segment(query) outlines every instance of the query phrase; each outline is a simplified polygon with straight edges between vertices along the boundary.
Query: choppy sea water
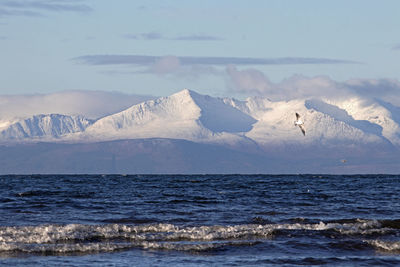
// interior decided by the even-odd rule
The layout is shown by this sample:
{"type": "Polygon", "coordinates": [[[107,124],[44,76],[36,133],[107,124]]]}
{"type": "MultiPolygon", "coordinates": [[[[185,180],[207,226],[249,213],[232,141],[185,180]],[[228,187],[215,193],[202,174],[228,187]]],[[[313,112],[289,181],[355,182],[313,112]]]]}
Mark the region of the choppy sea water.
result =
{"type": "Polygon", "coordinates": [[[297,265],[384,266],[400,265],[400,176],[391,175],[162,175],[34,175],[30,176],[0,176],[0,265],[43,266],[107,265],[118,266],[293,266],[297,265]]]}

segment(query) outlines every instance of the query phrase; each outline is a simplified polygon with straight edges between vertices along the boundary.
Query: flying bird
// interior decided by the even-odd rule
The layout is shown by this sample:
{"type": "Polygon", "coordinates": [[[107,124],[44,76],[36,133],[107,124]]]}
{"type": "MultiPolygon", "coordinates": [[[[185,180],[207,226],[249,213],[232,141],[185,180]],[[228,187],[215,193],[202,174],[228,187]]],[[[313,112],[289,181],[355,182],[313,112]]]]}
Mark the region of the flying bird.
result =
{"type": "Polygon", "coordinates": [[[305,132],[304,123],[302,120],[300,115],[296,112],[296,121],[294,123],[295,126],[299,126],[299,127],[301,130],[304,136],[305,136],[305,132]]]}

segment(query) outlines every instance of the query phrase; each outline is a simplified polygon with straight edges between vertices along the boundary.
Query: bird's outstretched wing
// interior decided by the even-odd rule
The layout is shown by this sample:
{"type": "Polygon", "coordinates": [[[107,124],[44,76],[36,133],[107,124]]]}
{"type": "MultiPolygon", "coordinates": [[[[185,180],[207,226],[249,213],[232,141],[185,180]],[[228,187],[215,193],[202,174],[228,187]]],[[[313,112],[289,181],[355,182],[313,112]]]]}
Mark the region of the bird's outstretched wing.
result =
{"type": "Polygon", "coordinates": [[[299,120],[300,119],[300,115],[296,112],[296,120],[299,120]]]}
{"type": "Polygon", "coordinates": [[[305,129],[303,125],[298,125],[300,128],[304,136],[305,136],[305,129]]]}

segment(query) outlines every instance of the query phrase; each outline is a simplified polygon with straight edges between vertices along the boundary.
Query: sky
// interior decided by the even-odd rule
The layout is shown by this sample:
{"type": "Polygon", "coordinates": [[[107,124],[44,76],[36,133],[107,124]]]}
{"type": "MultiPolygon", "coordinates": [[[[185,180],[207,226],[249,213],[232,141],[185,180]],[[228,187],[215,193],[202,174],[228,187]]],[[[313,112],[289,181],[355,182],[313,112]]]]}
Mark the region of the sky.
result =
{"type": "Polygon", "coordinates": [[[224,0],[181,1],[99,0],[0,0],[0,104],[11,97],[50,96],[65,97],[65,92],[94,92],[105,100],[104,92],[122,99],[123,95],[166,96],[186,88],[213,96],[231,96],[239,98],[255,95],[270,96],[277,99],[328,94],[343,94],[343,87],[373,96],[384,96],[388,99],[396,99],[395,104],[400,106],[400,21],[399,17],[400,1],[396,0],[339,0],[331,1],[309,0],[258,0],[246,1],[224,0]]]}

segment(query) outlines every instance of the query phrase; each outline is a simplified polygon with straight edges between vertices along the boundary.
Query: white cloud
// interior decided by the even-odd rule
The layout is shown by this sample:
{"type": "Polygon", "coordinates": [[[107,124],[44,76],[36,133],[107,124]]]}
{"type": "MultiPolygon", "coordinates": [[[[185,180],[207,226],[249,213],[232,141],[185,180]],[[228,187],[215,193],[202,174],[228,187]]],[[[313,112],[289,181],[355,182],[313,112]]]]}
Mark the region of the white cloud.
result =
{"type": "Polygon", "coordinates": [[[143,101],[154,98],[150,96],[125,94],[116,92],[90,91],[65,91],[49,94],[25,95],[0,95],[0,120],[7,120],[17,118],[23,118],[38,114],[48,114],[55,113],[69,115],[82,115],[93,119],[101,117],[120,111],[143,101]]]}
{"type": "Polygon", "coordinates": [[[377,98],[391,103],[395,105],[400,106],[400,81],[393,79],[353,79],[343,83],[353,91],[358,94],[366,96],[373,98],[377,98]]]}
{"type": "Polygon", "coordinates": [[[157,60],[152,66],[150,72],[153,72],[157,74],[165,74],[174,72],[178,71],[181,65],[180,62],[179,58],[175,56],[166,56],[157,60]]]}
{"type": "Polygon", "coordinates": [[[265,75],[261,72],[255,69],[238,70],[235,66],[231,65],[226,68],[226,72],[228,75],[229,80],[228,81],[230,87],[234,92],[243,94],[258,95],[267,95],[273,93],[275,89],[275,85],[271,83],[265,75]]]}
{"type": "Polygon", "coordinates": [[[322,97],[345,97],[352,93],[350,90],[341,84],[332,80],[332,79],[327,76],[320,76],[308,77],[300,75],[296,75],[284,80],[277,85],[278,90],[280,90],[282,96],[290,99],[297,98],[322,97]]]}
{"type": "Polygon", "coordinates": [[[307,97],[328,96],[347,93],[344,87],[325,76],[318,76],[310,78],[299,75],[295,75],[278,83],[272,83],[265,74],[258,70],[254,69],[237,70],[236,66],[228,66],[226,70],[228,77],[228,87],[234,92],[248,96],[249,95],[255,95],[266,96],[272,99],[279,100],[285,100],[303,97],[307,97]]]}
{"type": "Polygon", "coordinates": [[[392,79],[355,79],[344,82],[337,82],[326,76],[322,76],[308,77],[300,75],[295,75],[278,83],[272,83],[265,74],[258,70],[249,68],[247,69],[239,70],[234,66],[227,66],[226,71],[228,82],[228,90],[234,93],[238,93],[244,96],[255,95],[265,96],[273,100],[288,100],[298,98],[312,98],[323,97],[346,98],[356,94],[365,98],[377,98],[393,104],[400,107],[400,81],[392,79]]]}

